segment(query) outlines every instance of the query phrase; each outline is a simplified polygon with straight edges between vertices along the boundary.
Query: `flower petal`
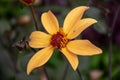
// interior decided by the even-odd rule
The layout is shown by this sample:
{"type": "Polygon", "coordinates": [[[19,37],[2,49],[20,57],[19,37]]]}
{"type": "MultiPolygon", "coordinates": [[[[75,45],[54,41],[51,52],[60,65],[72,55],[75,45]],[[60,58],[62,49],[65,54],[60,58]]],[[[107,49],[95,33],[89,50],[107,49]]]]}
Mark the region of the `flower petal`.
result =
{"type": "Polygon", "coordinates": [[[90,41],[86,40],[72,40],[74,41],[70,41],[67,45],[67,49],[71,52],[76,53],[74,54],[86,56],[94,55],[102,53],[102,50],[91,43],[90,41]]]}
{"type": "Polygon", "coordinates": [[[30,36],[30,40],[29,43],[30,47],[35,48],[41,48],[46,47],[50,44],[50,40],[51,36],[43,32],[39,31],[36,31],[32,32],[30,36]]]}
{"type": "Polygon", "coordinates": [[[91,25],[97,22],[95,19],[89,18],[84,18],[86,19],[79,20],[69,32],[67,36],[68,39],[72,39],[78,36],[80,33],[91,25]]]}
{"type": "Polygon", "coordinates": [[[53,34],[55,34],[58,30],[59,32],[59,24],[57,19],[54,14],[50,11],[43,13],[41,17],[41,20],[44,27],[48,33],[53,34]]]}
{"type": "Polygon", "coordinates": [[[78,59],[77,55],[74,54],[70,52],[65,48],[62,48],[61,51],[66,57],[74,70],[78,69],[77,68],[79,63],[78,64],[78,59]]]}
{"type": "Polygon", "coordinates": [[[33,56],[28,63],[27,68],[27,74],[29,75],[32,70],[43,65],[49,60],[53,53],[54,49],[50,46],[48,47],[47,47],[39,51],[34,55],[33,56]]]}
{"type": "Polygon", "coordinates": [[[63,31],[67,34],[78,20],[80,20],[84,13],[89,7],[85,6],[81,6],[76,8],[75,8],[71,11],[69,12],[65,19],[63,26],[63,31]]]}

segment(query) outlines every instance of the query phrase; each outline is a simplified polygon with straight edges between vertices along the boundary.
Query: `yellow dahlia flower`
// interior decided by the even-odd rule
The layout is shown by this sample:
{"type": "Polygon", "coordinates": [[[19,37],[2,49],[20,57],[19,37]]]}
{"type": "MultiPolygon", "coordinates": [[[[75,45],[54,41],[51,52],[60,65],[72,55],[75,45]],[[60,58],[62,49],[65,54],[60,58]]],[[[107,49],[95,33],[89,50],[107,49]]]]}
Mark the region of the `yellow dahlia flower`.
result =
{"type": "Polygon", "coordinates": [[[94,55],[102,53],[102,50],[94,45],[88,40],[72,40],[76,37],[84,30],[91,25],[97,22],[95,19],[89,18],[81,19],[84,13],[89,7],[85,6],[79,6],[81,7],[76,7],[76,8],[69,12],[65,19],[63,24],[63,28],[58,28],[60,27],[57,19],[54,14],[50,11],[46,12],[42,14],[41,19],[43,25],[45,29],[49,34],[39,31],[35,31],[31,33],[30,38],[30,39],[29,43],[30,47],[35,48],[44,48],[40,50],[30,59],[30,60],[27,66],[27,74],[28,74],[34,69],[43,65],[49,60],[52,55],[54,50],[57,49],[59,49],[65,56],[71,65],[74,70],[76,70],[78,66],[79,63],[77,55],[88,56],[94,55]]]}

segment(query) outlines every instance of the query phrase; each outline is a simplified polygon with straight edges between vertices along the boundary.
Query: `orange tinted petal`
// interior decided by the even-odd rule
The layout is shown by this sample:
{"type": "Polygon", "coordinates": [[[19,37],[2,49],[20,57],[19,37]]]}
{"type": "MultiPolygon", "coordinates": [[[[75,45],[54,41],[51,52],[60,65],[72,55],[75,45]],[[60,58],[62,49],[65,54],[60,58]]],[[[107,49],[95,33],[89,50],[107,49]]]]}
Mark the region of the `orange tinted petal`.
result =
{"type": "Polygon", "coordinates": [[[43,32],[39,31],[35,31],[33,32],[32,32],[30,36],[30,40],[29,43],[30,47],[35,48],[39,48],[48,47],[46,46],[50,45],[50,40],[51,36],[43,32]]]}
{"type": "Polygon", "coordinates": [[[73,26],[74,28],[74,26],[78,20],[80,20],[84,13],[89,7],[85,6],[82,6],[75,8],[69,12],[64,21],[63,27],[63,31],[67,34],[71,29],[73,26]]]}
{"type": "Polygon", "coordinates": [[[54,14],[50,11],[43,13],[41,17],[41,20],[44,27],[48,33],[53,34],[55,34],[58,30],[59,32],[59,24],[57,19],[54,14]]]}
{"type": "Polygon", "coordinates": [[[74,70],[78,69],[77,68],[79,63],[78,64],[78,59],[77,55],[74,54],[70,52],[65,48],[62,48],[61,51],[66,57],[74,70]]]}
{"type": "Polygon", "coordinates": [[[72,52],[77,55],[81,55],[85,56],[94,55],[102,53],[102,50],[91,43],[90,41],[86,40],[72,40],[74,41],[70,41],[67,45],[67,49],[71,52],[72,52]]]}
{"type": "Polygon", "coordinates": [[[39,51],[34,55],[33,56],[28,63],[27,68],[27,74],[29,75],[32,70],[43,65],[49,60],[53,53],[54,49],[50,46],[51,47],[47,47],[39,51]]]}
{"type": "Polygon", "coordinates": [[[79,20],[69,32],[67,36],[68,39],[72,39],[76,37],[83,31],[91,25],[97,22],[95,19],[89,18],[84,18],[86,19],[79,20]]]}

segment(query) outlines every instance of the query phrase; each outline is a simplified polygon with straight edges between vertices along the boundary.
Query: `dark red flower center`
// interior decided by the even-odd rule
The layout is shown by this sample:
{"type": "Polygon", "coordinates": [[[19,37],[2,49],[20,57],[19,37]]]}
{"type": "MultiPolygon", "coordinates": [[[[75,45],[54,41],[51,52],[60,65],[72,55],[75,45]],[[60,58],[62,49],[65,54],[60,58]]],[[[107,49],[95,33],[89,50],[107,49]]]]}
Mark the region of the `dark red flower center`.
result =
{"type": "Polygon", "coordinates": [[[68,41],[68,40],[65,36],[65,35],[59,32],[55,33],[57,34],[52,35],[51,41],[50,44],[54,47],[58,48],[62,48],[65,47],[68,41]]]}

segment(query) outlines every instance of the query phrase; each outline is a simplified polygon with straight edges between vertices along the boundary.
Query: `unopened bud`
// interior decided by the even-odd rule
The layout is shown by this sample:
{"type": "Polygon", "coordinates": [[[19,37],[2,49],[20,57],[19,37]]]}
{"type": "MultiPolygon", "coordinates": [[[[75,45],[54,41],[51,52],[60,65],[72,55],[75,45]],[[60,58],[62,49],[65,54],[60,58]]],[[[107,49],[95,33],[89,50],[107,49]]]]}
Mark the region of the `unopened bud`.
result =
{"type": "Polygon", "coordinates": [[[35,0],[21,0],[19,1],[28,6],[34,5],[33,4],[35,0]]]}

